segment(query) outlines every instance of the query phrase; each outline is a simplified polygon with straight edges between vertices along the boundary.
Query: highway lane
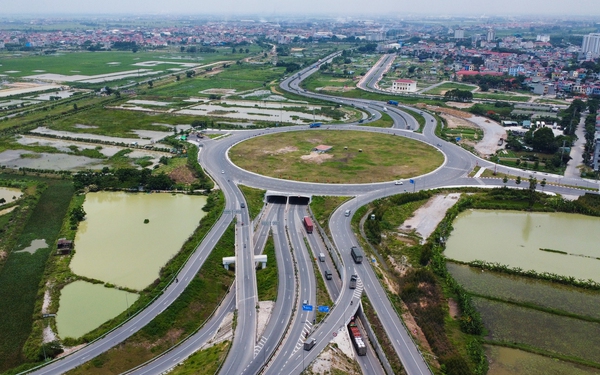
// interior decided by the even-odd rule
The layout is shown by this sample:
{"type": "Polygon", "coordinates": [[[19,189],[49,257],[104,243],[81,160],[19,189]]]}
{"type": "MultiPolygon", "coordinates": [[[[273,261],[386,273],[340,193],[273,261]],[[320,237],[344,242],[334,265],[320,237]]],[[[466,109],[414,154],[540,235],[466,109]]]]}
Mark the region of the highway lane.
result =
{"type": "Polygon", "coordinates": [[[303,350],[302,347],[307,335],[311,332],[316,312],[314,311],[304,311],[302,307],[304,300],[308,301],[308,305],[316,306],[316,282],[311,260],[303,240],[301,231],[303,230],[301,222],[299,206],[292,204],[287,206],[286,223],[288,238],[291,244],[297,269],[297,275],[299,283],[298,290],[298,299],[294,304],[296,312],[292,319],[291,325],[280,347],[269,364],[264,373],[267,374],[282,374],[290,356],[303,350]]]}
{"type": "Polygon", "coordinates": [[[265,226],[271,229],[275,247],[275,253],[276,259],[270,259],[267,264],[273,266],[277,261],[278,273],[278,285],[277,298],[269,320],[254,350],[254,358],[247,367],[242,374],[257,374],[271,357],[271,356],[277,348],[287,328],[292,315],[292,311],[291,306],[295,304],[296,286],[293,262],[288,240],[285,231],[284,223],[286,204],[269,203],[270,213],[265,222],[265,226]]]}

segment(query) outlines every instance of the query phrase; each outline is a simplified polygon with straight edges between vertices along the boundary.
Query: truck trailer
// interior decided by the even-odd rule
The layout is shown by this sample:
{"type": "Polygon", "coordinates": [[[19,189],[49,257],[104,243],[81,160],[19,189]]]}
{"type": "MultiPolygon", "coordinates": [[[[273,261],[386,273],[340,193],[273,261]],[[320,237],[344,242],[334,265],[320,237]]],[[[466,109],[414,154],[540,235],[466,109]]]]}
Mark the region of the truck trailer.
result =
{"type": "Polygon", "coordinates": [[[355,322],[355,317],[353,316],[348,326],[348,330],[353,344],[355,348],[358,355],[361,356],[365,356],[367,348],[359,328],[358,327],[355,322]]]}
{"type": "Polygon", "coordinates": [[[311,123],[309,126],[309,128],[317,128],[321,127],[322,123],[320,122],[313,122],[315,123],[311,123]]]}
{"type": "Polygon", "coordinates": [[[313,231],[313,223],[310,217],[306,216],[304,216],[303,221],[304,226],[308,234],[311,234],[313,231]]]}
{"type": "Polygon", "coordinates": [[[399,102],[398,101],[390,100],[386,103],[390,105],[398,106],[399,102]]]}

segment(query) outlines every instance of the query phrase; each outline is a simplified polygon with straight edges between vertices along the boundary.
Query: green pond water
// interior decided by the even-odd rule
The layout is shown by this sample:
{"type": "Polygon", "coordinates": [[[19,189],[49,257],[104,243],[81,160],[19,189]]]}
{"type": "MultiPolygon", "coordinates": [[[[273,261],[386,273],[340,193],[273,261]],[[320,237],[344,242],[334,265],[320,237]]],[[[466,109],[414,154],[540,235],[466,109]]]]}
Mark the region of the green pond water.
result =
{"type": "Polygon", "coordinates": [[[87,193],[83,207],[87,214],[86,219],[80,224],[75,240],[75,254],[70,265],[74,273],[132,289],[141,290],[158,278],[160,269],[181,247],[198,225],[201,218],[206,214],[202,209],[206,203],[206,197],[185,195],[112,192],[87,193]],[[144,219],[150,220],[146,225],[144,219]]]}
{"type": "Polygon", "coordinates": [[[94,284],[83,281],[76,281],[67,285],[61,290],[60,305],[56,318],[56,323],[59,337],[63,338],[70,337],[77,338],[96,328],[106,321],[115,317],[125,310],[139,298],[138,294],[128,292],[112,288],[107,288],[100,284],[94,284]]]}
{"type": "Polygon", "coordinates": [[[600,218],[574,214],[560,213],[535,213],[504,211],[468,210],[458,215],[453,224],[453,230],[447,242],[445,254],[449,259],[467,262],[478,260],[503,264],[512,267],[519,267],[525,270],[534,270],[538,272],[548,272],[583,279],[590,279],[600,282],[600,241],[600,218]],[[540,248],[561,251],[569,254],[563,254],[541,251],[540,248]]]}

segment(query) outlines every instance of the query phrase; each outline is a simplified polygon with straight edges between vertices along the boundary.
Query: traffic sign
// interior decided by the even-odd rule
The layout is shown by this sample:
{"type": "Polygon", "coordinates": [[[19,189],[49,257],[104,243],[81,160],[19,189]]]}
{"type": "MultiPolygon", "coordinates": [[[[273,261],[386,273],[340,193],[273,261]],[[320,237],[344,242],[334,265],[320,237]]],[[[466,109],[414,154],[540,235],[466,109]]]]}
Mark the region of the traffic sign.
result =
{"type": "Polygon", "coordinates": [[[318,310],[319,312],[328,313],[330,310],[329,306],[321,305],[322,306],[318,306],[318,310]]]}
{"type": "Polygon", "coordinates": [[[456,142],[459,142],[461,139],[461,137],[456,137],[456,142]]]}
{"type": "Polygon", "coordinates": [[[336,337],[337,336],[337,332],[333,332],[333,337],[336,337]]]}
{"type": "Polygon", "coordinates": [[[313,311],[313,306],[311,305],[302,305],[303,312],[304,311],[313,311]]]}
{"type": "Polygon", "coordinates": [[[414,184],[415,183],[414,179],[411,179],[409,180],[410,184],[414,184]]]}

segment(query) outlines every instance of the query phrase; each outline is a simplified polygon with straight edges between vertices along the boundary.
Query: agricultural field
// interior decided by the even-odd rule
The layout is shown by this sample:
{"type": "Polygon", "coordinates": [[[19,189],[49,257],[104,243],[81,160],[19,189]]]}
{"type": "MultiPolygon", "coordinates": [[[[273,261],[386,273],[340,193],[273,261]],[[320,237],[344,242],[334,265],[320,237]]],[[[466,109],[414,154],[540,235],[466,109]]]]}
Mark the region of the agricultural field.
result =
{"type": "MultiPolygon", "coordinates": [[[[22,215],[15,211],[11,214],[21,223],[11,229],[10,233],[3,233],[14,241],[5,244],[8,254],[5,262],[0,271],[0,313],[4,318],[0,320],[0,372],[14,367],[25,361],[22,349],[32,329],[34,308],[38,292],[38,287],[45,269],[47,259],[53,251],[65,215],[74,191],[72,183],[67,180],[47,179],[19,176],[20,180],[34,181],[38,187],[30,194],[41,194],[38,199],[24,198],[28,204],[16,210],[21,210],[22,215]],[[47,189],[42,189],[41,184],[47,184],[47,189]],[[25,211],[30,209],[30,215],[25,211]]],[[[15,179],[14,175],[0,174],[0,179],[15,179]]],[[[37,353],[28,353],[37,357],[37,353]]]]}
{"type": "Polygon", "coordinates": [[[237,145],[230,150],[230,158],[236,165],[253,172],[273,177],[302,181],[341,183],[379,182],[420,175],[437,168],[443,161],[443,155],[435,149],[423,143],[399,137],[362,132],[317,130],[309,132],[293,132],[257,137],[237,145]],[[332,146],[332,150],[324,153],[311,152],[318,145],[332,146]]]}
{"type": "Polygon", "coordinates": [[[596,291],[583,290],[579,288],[553,283],[546,281],[527,278],[488,271],[482,272],[478,269],[454,263],[447,263],[448,270],[455,280],[465,288],[469,293],[481,296],[486,296],[527,306],[533,306],[553,311],[596,319],[600,321],[600,312],[598,308],[600,304],[600,292],[596,291]]]}
{"type": "Polygon", "coordinates": [[[547,355],[567,359],[584,364],[589,364],[600,367],[600,323],[586,321],[552,314],[506,303],[480,298],[473,298],[474,305],[481,314],[485,326],[489,333],[489,340],[494,343],[509,343],[515,346],[538,351],[547,355]]]}
{"type": "Polygon", "coordinates": [[[140,97],[161,98],[169,98],[169,100],[180,98],[187,98],[197,96],[207,96],[211,93],[218,94],[234,94],[266,87],[273,81],[279,79],[285,74],[285,67],[274,67],[271,65],[264,65],[234,64],[224,69],[219,68],[212,71],[208,71],[193,78],[188,78],[182,74],[181,81],[177,81],[146,91],[146,95],[140,97]]]}
{"type": "Polygon", "coordinates": [[[580,365],[516,349],[498,346],[488,345],[486,349],[487,354],[490,364],[488,375],[546,375],[550,374],[589,375],[595,375],[600,374],[600,369],[580,365]]]}
{"type": "MultiPolygon", "coordinates": [[[[231,54],[231,47],[217,48],[218,53],[198,53],[194,54],[180,53],[171,53],[162,51],[150,52],[139,51],[138,53],[114,51],[82,52],[68,52],[51,55],[38,56],[31,54],[22,54],[18,56],[8,53],[0,55],[1,63],[0,72],[14,78],[43,74],[57,74],[69,76],[78,75],[92,76],[96,75],[113,74],[118,72],[142,69],[149,69],[153,71],[168,71],[172,69],[184,70],[190,66],[204,65],[223,60],[235,61],[249,56],[249,54],[231,54]],[[162,63],[154,64],[142,64],[149,61],[156,61],[162,63]],[[16,73],[6,73],[12,71],[16,73]]],[[[256,52],[258,47],[253,47],[251,52],[256,52]]]]}

